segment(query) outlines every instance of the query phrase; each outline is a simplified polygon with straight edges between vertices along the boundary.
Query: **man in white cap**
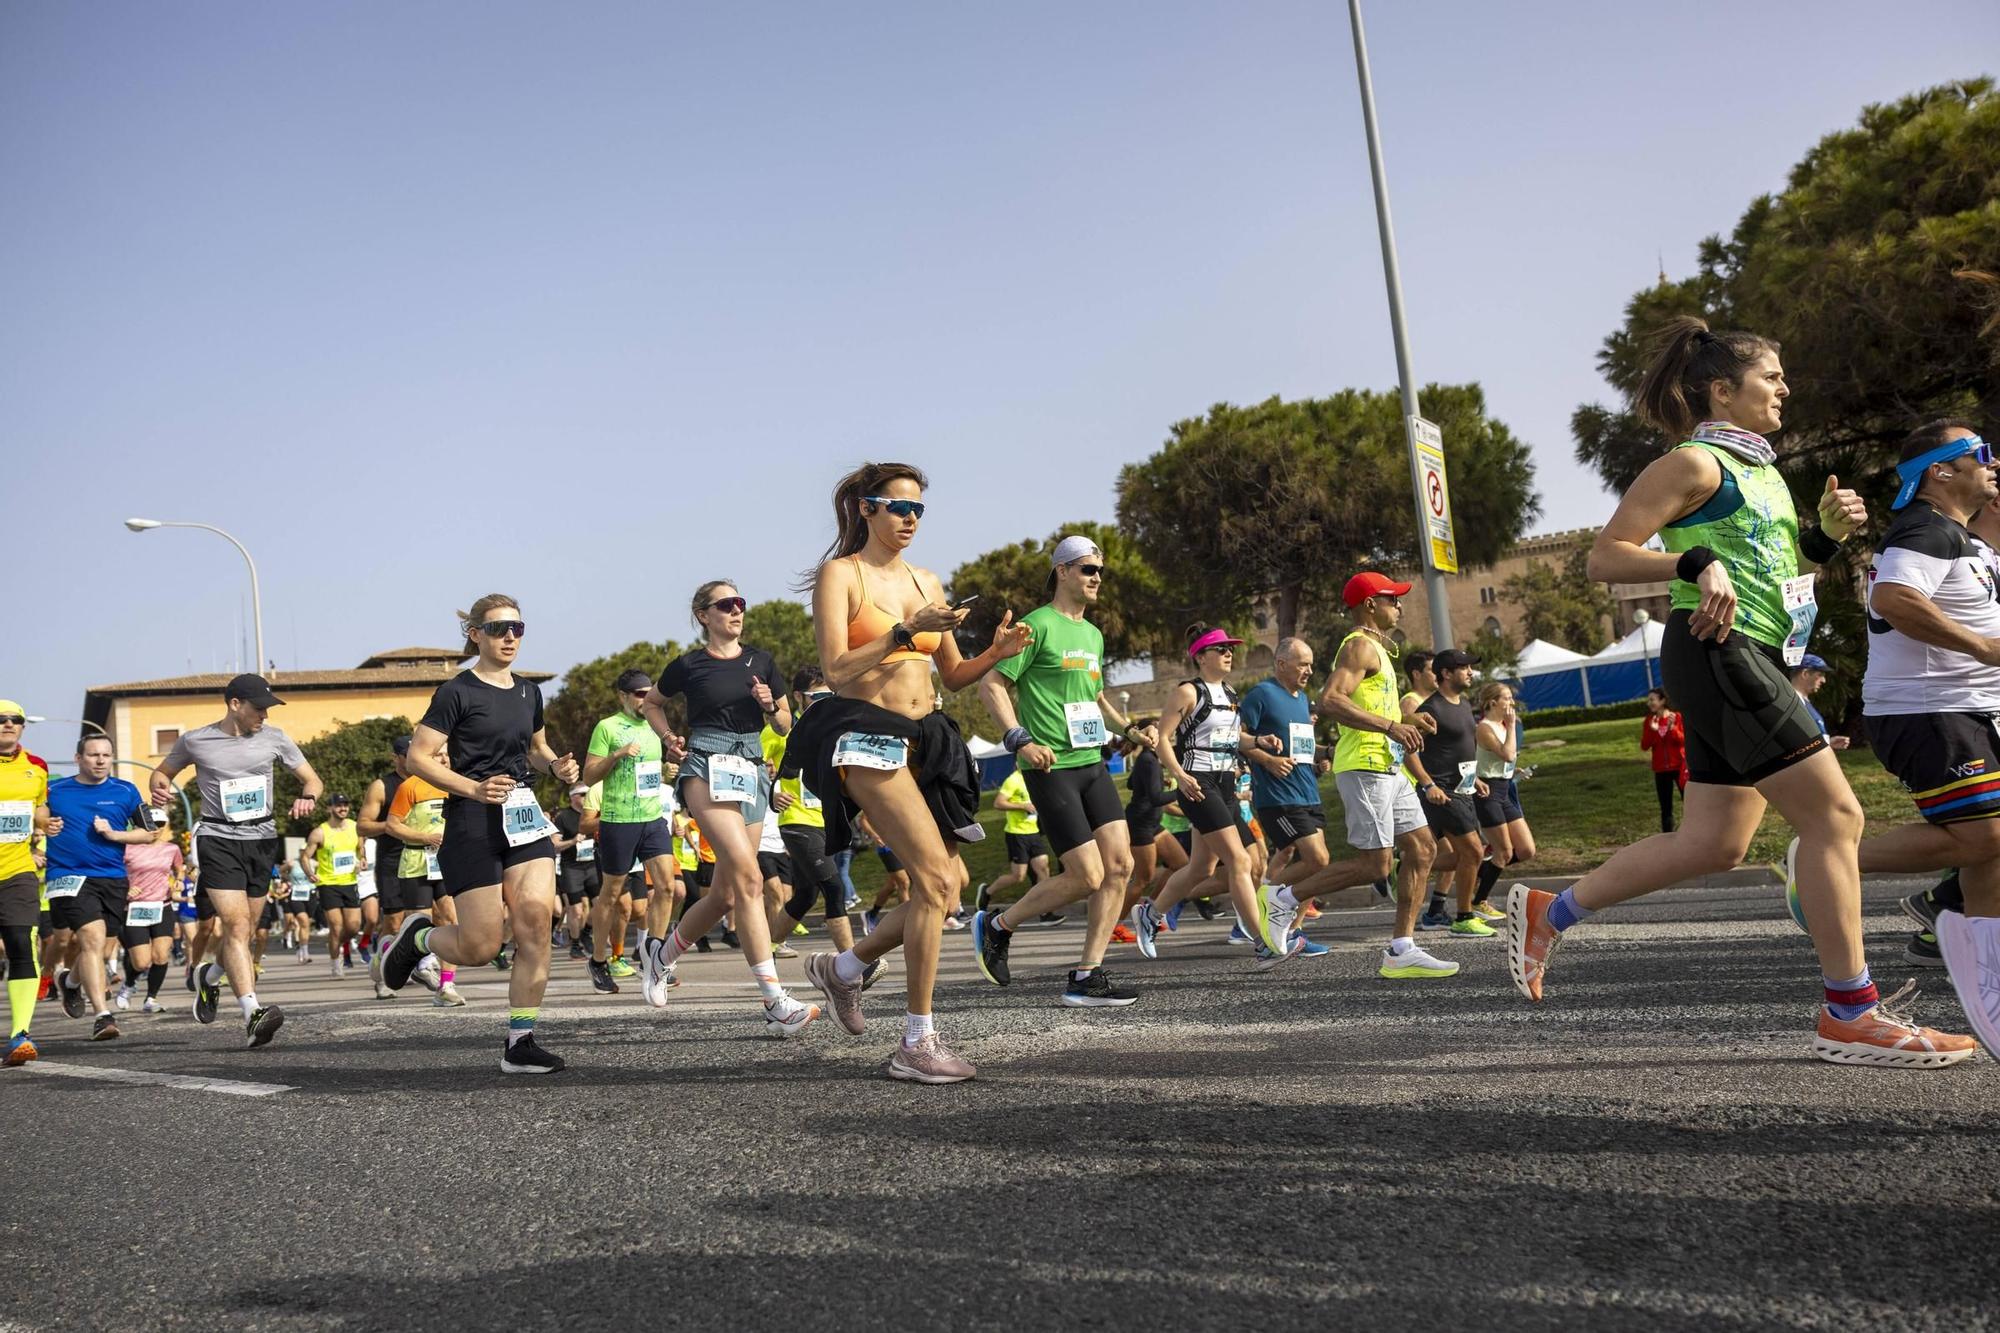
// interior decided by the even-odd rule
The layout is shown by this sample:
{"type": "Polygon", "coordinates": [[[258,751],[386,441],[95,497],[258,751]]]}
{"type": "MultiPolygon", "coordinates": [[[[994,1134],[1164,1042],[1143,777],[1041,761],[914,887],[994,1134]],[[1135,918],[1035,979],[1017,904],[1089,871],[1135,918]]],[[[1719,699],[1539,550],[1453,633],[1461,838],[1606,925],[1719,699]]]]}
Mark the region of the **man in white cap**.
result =
{"type": "Polygon", "coordinates": [[[1047,587],[1050,601],[1021,619],[1033,632],[1028,649],[1001,662],[980,684],[981,697],[1016,758],[1044,833],[1062,861],[1062,872],[1043,880],[1006,909],[982,911],[973,917],[973,946],[983,973],[997,985],[1009,984],[1007,955],[1013,929],[1072,902],[1090,899],[1081,960],[1072,971],[1061,1001],[1076,1007],[1123,1007],[1136,1001],[1136,992],[1114,984],[1102,966],[1103,954],[1120,916],[1133,859],[1123,804],[1102,755],[1114,734],[1152,745],[1152,734],[1134,727],[1103,692],[1103,633],[1085,619],[1085,610],[1098,600],[1105,570],[1104,554],[1089,537],[1069,535],[1054,547],[1047,587]]]}

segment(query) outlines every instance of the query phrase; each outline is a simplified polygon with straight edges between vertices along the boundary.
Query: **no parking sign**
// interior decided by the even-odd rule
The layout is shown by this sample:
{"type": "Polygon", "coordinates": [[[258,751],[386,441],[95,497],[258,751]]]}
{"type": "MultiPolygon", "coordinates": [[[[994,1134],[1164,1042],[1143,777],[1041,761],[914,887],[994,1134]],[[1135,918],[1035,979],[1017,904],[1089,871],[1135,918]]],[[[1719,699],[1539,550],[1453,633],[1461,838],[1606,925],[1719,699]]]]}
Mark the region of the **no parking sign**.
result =
{"type": "Polygon", "coordinates": [[[1445,573],[1458,573],[1454,532],[1452,523],[1441,431],[1436,425],[1418,416],[1410,416],[1406,422],[1419,465],[1420,491],[1432,568],[1445,573]]]}

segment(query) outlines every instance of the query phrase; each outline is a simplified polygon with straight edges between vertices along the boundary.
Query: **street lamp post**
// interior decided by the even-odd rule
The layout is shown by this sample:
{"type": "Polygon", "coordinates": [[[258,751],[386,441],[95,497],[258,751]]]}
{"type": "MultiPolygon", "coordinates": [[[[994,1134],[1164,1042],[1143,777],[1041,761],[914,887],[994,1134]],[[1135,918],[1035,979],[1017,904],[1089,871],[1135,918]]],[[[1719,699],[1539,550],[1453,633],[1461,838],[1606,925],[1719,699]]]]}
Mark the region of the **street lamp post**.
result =
{"type": "Polygon", "coordinates": [[[1645,631],[1651,620],[1650,612],[1643,607],[1634,610],[1633,619],[1640,632],[1642,644],[1642,652],[1646,666],[1646,675],[1649,691],[1654,687],[1654,681],[1650,647],[1645,631]]]}
{"type": "Polygon", "coordinates": [[[250,575],[256,654],[254,670],[261,675],[267,668],[258,571],[250,554],[240,541],[222,528],[203,523],[180,521],[165,521],[142,518],[127,518],[124,525],[135,533],[163,527],[193,528],[212,532],[230,542],[244,558],[250,575]]]}
{"type": "Polygon", "coordinates": [[[1418,563],[1425,587],[1434,646],[1440,650],[1454,643],[1446,583],[1431,557],[1422,467],[1412,420],[1420,416],[1406,328],[1399,271],[1370,70],[1359,0],[1348,0],[1367,145],[1369,154],[1395,352],[1398,368],[1415,509],[1418,563]]]}
{"type": "Polygon", "coordinates": [[[107,739],[111,739],[108,732],[102,725],[84,719],[35,715],[29,715],[26,720],[31,724],[68,722],[92,729],[107,739]]]}

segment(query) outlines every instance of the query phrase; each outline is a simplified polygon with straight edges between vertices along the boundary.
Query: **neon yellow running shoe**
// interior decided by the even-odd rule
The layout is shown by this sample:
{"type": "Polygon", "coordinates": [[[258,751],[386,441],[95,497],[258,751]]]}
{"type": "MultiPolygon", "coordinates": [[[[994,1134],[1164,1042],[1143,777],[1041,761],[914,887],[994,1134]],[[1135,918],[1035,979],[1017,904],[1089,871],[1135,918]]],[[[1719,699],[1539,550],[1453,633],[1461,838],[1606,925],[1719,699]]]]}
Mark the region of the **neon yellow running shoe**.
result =
{"type": "Polygon", "coordinates": [[[637,970],[621,956],[612,958],[608,963],[607,969],[610,976],[621,979],[636,976],[637,970]]]}
{"type": "Polygon", "coordinates": [[[1468,915],[1454,920],[1449,929],[1450,934],[1461,937],[1486,938],[1494,937],[1497,933],[1493,928],[1477,915],[1468,915]]]}

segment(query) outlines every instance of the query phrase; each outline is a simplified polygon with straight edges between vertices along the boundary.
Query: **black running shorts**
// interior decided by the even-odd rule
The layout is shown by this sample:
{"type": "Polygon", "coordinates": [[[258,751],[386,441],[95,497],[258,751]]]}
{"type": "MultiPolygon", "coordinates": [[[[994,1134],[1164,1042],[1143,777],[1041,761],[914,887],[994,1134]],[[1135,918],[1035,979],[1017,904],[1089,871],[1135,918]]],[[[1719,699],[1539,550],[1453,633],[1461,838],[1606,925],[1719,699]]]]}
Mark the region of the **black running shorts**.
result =
{"type": "Polygon", "coordinates": [[[195,840],[196,860],[199,866],[199,888],[240,891],[253,898],[265,896],[270,890],[272,869],[283,859],[283,844],[280,838],[240,839],[198,833],[195,840]]]}
{"type": "Polygon", "coordinates": [[[1100,760],[1089,765],[1044,771],[1026,768],[1021,770],[1042,831],[1059,857],[1093,839],[1095,831],[1111,823],[1124,821],[1124,809],[1115,784],[1105,764],[1100,760]]]}
{"type": "Polygon", "coordinates": [[[443,878],[438,891],[451,894],[502,884],[505,870],[540,859],[556,857],[552,841],[545,836],[520,846],[510,846],[503,830],[501,806],[456,797],[448,803],[443,842],[438,851],[443,878]]]}
{"type": "Polygon", "coordinates": [[[1325,829],[1326,819],[1323,807],[1316,805],[1279,805],[1259,808],[1257,812],[1259,822],[1270,837],[1273,850],[1282,849],[1325,829]]]}
{"type": "Polygon", "coordinates": [[[1687,766],[1691,782],[1749,787],[1825,749],[1826,741],[1788,677],[1780,650],[1735,631],[1723,644],[1696,639],[1689,630],[1691,611],[1676,609],[1667,620],[1659,653],[1663,685],[1685,722],[1687,766]]]}

